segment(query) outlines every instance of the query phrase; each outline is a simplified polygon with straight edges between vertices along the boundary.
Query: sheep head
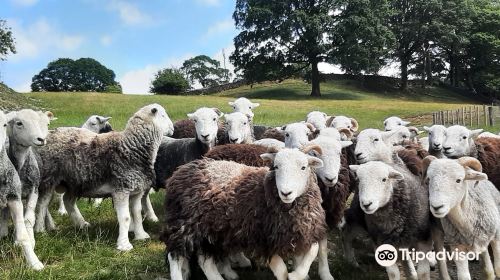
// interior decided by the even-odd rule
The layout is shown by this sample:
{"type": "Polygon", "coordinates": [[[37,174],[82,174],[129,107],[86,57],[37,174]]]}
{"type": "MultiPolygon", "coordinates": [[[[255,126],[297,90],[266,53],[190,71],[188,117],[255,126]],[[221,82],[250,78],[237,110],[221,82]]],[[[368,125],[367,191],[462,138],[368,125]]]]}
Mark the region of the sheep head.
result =
{"type": "Polygon", "coordinates": [[[212,108],[202,107],[197,110],[193,113],[187,114],[188,118],[195,122],[196,133],[197,139],[203,143],[211,147],[215,144],[217,136],[218,127],[219,119],[223,114],[216,108],[212,108]]]}
{"type": "Polygon", "coordinates": [[[475,145],[474,140],[483,130],[482,129],[470,130],[463,126],[457,125],[446,128],[446,137],[445,141],[443,145],[443,151],[445,155],[450,158],[457,158],[471,155],[475,145]]]}
{"type": "Polygon", "coordinates": [[[51,120],[55,119],[53,113],[50,112],[34,111],[30,109],[22,109],[24,110],[9,112],[6,117],[8,124],[8,134],[12,141],[25,147],[34,146],[41,146],[45,144],[45,140],[48,134],[48,127],[51,120]]]}

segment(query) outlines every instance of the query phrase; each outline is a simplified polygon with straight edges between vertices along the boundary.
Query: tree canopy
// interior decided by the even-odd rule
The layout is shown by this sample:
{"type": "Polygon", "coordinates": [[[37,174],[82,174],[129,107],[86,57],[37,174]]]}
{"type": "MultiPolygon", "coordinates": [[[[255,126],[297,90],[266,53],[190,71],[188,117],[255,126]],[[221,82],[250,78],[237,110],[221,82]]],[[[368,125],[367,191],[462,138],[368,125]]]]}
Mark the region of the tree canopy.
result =
{"type": "Polygon", "coordinates": [[[167,68],[158,71],[155,75],[150,87],[150,92],[157,94],[178,94],[186,91],[190,88],[188,80],[184,76],[182,71],[178,69],[172,68],[167,68]]]}
{"type": "Polygon", "coordinates": [[[230,77],[229,74],[229,70],[220,67],[220,62],[205,55],[199,55],[184,61],[181,69],[185,74],[188,80],[192,84],[198,82],[203,88],[210,87],[222,84],[228,82],[230,77]]]}
{"type": "MultiPolygon", "coordinates": [[[[48,91],[53,91],[57,92],[66,91],[95,92],[103,92],[110,86],[114,86],[119,84],[115,81],[115,73],[111,70],[107,68],[97,61],[91,58],[82,58],[75,60],[67,58],[61,58],[47,64],[49,65],[32,78],[31,90],[35,92],[48,91]]],[[[112,90],[116,91],[116,87],[112,90]]]]}
{"type": "Polygon", "coordinates": [[[15,42],[11,29],[7,24],[5,20],[0,19],[0,60],[4,61],[5,60],[6,60],[7,55],[16,53],[15,42]]]}

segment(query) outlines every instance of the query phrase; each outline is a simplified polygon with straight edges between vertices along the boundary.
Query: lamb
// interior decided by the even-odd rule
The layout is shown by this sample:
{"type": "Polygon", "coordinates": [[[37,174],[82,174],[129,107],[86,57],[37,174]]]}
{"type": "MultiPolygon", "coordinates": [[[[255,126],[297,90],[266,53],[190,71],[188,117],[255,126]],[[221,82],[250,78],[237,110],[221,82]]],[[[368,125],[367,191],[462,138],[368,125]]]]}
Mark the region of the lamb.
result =
{"type": "Polygon", "coordinates": [[[446,133],[446,139],[443,145],[444,155],[449,158],[457,158],[465,156],[470,156],[478,159],[482,166],[483,172],[487,174],[491,182],[498,188],[500,188],[500,139],[488,137],[478,138],[474,141],[474,138],[482,132],[482,129],[470,130],[462,126],[455,125],[447,128],[446,133]]]}
{"type": "MultiPolygon", "coordinates": [[[[241,251],[260,259],[269,260],[269,267],[277,279],[304,279],[318,252],[318,242],[326,236],[325,214],[321,206],[321,196],[313,170],[322,166],[322,160],[307,155],[296,149],[285,149],[278,151],[271,151],[260,156],[272,167],[251,167],[233,162],[205,159],[197,160],[180,167],[167,182],[165,206],[166,212],[165,230],[160,238],[165,242],[172,280],[186,279],[187,259],[196,255],[199,264],[208,279],[223,280],[214,261],[241,251]],[[288,273],[283,259],[291,256],[301,260],[293,273],[288,273]]],[[[318,147],[309,147],[308,150],[313,149],[320,152],[318,147]]]]}
{"type": "Polygon", "coordinates": [[[406,126],[410,124],[412,122],[405,121],[398,117],[394,116],[393,116],[385,119],[384,122],[383,121],[385,131],[391,131],[401,126],[406,126]]]}
{"type": "Polygon", "coordinates": [[[40,261],[34,251],[34,245],[30,239],[25,223],[22,200],[22,186],[21,181],[14,166],[7,155],[6,146],[7,136],[6,131],[7,123],[7,119],[4,113],[0,110],[0,209],[9,208],[15,229],[15,243],[21,245],[26,260],[31,268],[35,270],[40,270],[44,268],[44,266],[40,261]]]}
{"type": "MultiPolygon", "coordinates": [[[[398,249],[403,248],[414,249],[426,253],[432,250],[431,223],[429,211],[428,191],[420,182],[420,178],[410,173],[403,164],[388,164],[376,161],[372,161],[361,165],[351,165],[350,169],[356,173],[359,181],[359,203],[364,213],[365,224],[369,234],[377,246],[384,244],[390,244],[398,249]]],[[[419,262],[417,270],[418,279],[430,279],[430,269],[428,260],[425,258],[419,262]]],[[[386,267],[389,279],[399,279],[400,275],[398,264],[386,267]]]]}
{"type": "Polygon", "coordinates": [[[154,166],[155,168],[156,180],[155,189],[164,188],[166,181],[174,172],[178,167],[196,159],[200,159],[215,146],[218,128],[217,124],[221,114],[219,110],[204,107],[197,110],[193,113],[188,114],[189,119],[195,123],[196,133],[196,138],[185,138],[181,139],[165,138],[162,142],[159,148],[154,166]]]}
{"type": "MultiPolygon", "coordinates": [[[[86,121],[82,126],[82,127],[98,134],[103,133],[111,132],[113,130],[111,125],[109,121],[112,117],[107,117],[96,115],[91,115],[86,121]]],[[[57,212],[61,215],[66,215],[67,213],[64,205],[63,198],[63,194],[59,194],[59,207],[57,212]]],[[[103,199],[101,198],[95,198],[94,201],[94,206],[97,207],[102,203],[103,199]]]]}
{"type": "MultiPolygon", "coordinates": [[[[51,112],[36,112],[30,109],[24,109],[19,111],[14,111],[7,114],[7,132],[9,145],[8,146],[8,155],[16,170],[20,178],[22,186],[22,198],[26,199],[25,220],[27,230],[31,241],[34,246],[35,242],[33,228],[35,224],[35,210],[38,198],[38,190],[40,182],[40,173],[38,164],[34,153],[32,149],[33,146],[43,146],[48,133],[48,126],[51,120],[56,119],[51,112]]],[[[8,213],[5,213],[2,220],[3,226],[0,232],[0,237],[7,236],[7,219],[8,213]]]]}
{"type": "MultiPolygon", "coordinates": [[[[447,159],[440,159],[430,156],[425,158],[426,181],[429,188],[429,202],[432,215],[439,219],[444,230],[446,242],[450,245],[452,251],[457,250],[461,252],[473,252],[481,255],[487,279],[494,279],[500,275],[500,193],[482,170],[481,164],[477,159],[470,157],[462,157],[457,160],[447,159]],[[491,261],[487,246],[491,246],[494,256],[494,267],[491,261]]],[[[468,261],[455,259],[458,279],[471,279],[468,267],[468,261]]]]}
{"type": "Polygon", "coordinates": [[[439,158],[443,158],[444,157],[443,150],[443,144],[445,140],[446,136],[446,127],[442,125],[434,125],[430,127],[424,126],[424,130],[428,132],[428,146],[427,151],[428,149],[429,154],[439,158]]]}
{"type": "Polygon", "coordinates": [[[81,127],[87,129],[96,133],[105,133],[109,132],[113,130],[111,125],[108,121],[112,118],[111,117],[107,117],[95,115],[92,115],[92,116],[88,118],[86,122],[81,127]]]}
{"type": "Polygon", "coordinates": [[[321,131],[323,129],[327,127],[326,124],[328,116],[326,113],[318,111],[313,111],[309,113],[308,113],[306,117],[306,121],[307,123],[311,123],[316,129],[317,130],[321,131]]]}
{"type": "Polygon", "coordinates": [[[500,138],[500,135],[495,134],[490,132],[485,132],[481,133],[479,136],[478,134],[478,138],[488,137],[495,138],[500,138]]]}
{"type": "Polygon", "coordinates": [[[116,248],[121,251],[127,251],[133,248],[128,238],[128,231],[131,219],[130,212],[132,212],[135,239],[145,239],[150,237],[142,227],[141,206],[141,200],[144,191],[155,185],[154,161],[163,136],[173,134],[173,125],[164,108],[157,104],[151,104],[142,108],[130,118],[124,131],[101,134],[97,134],[81,128],[63,128],[57,129],[47,137],[47,145],[38,149],[43,165],[41,170],[42,178],[40,189],[41,194],[38,207],[36,230],[43,230],[43,221],[52,192],[58,186],[58,192],[65,191],[64,201],[70,217],[77,227],[89,227],[76,206],[76,198],[81,197],[102,197],[111,196],[117,215],[119,226],[119,234],[116,248]]]}

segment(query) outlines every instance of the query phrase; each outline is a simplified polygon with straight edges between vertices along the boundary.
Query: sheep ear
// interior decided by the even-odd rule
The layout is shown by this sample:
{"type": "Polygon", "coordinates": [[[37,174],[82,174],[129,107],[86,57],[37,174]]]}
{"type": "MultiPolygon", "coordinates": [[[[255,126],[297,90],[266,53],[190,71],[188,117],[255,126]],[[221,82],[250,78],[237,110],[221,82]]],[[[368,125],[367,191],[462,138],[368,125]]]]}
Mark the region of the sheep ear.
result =
{"type": "Polygon", "coordinates": [[[234,102],[228,102],[228,105],[233,106],[234,104],[234,102]]]}
{"type": "Polygon", "coordinates": [[[358,168],[359,170],[360,165],[349,165],[349,169],[354,172],[357,172],[358,168]]]}
{"type": "Polygon", "coordinates": [[[43,113],[48,117],[50,121],[54,121],[57,120],[57,119],[51,111],[47,111],[43,113]]]}
{"type": "Polygon", "coordinates": [[[251,103],[252,110],[253,109],[254,109],[260,106],[260,104],[258,103],[251,103]]]}
{"type": "Polygon", "coordinates": [[[391,170],[390,170],[389,174],[389,178],[391,179],[398,180],[402,180],[404,179],[403,175],[399,172],[393,169],[391,170]]]}
{"type": "Polygon", "coordinates": [[[16,117],[17,113],[16,111],[11,111],[13,112],[10,112],[6,114],[5,113],[6,118],[6,122],[9,123],[16,117]]]}
{"type": "Polygon", "coordinates": [[[326,124],[327,127],[331,127],[333,121],[335,117],[336,116],[331,115],[333,116],[331,116],[327,119],[326,124]]]}
{"type": "Polygon", "coordinates": [[[315,168],[319,168],[323,167],[323,161],[320,159],[316,157],[308,156],[308,163],[310,167],[315,168]]]}
{"type": "Polygon", "coordinates": [[[351,146],[353,143],[352,141],[340,141],[341,147],[344,148],[351,146]]]}
{"type": "Polygon", "coordinates": [[[472,168],[466,167],[465,170],[465,180],[471,180],[475,181],[488,180],[488,178],[487,174],[473,170],[472,168]]]}
{"type": "Polygon", "coordinates": [[[483,132],[483,129],[477,129],[475,130],[471,130],[470,133],[470,137],[472,138],[476,138],[479,134],[483,132]]]}
{"type": "Polygon", "coordinates": [[[356,131],[359,129],[359,125],[357,121],[358,120],[353,119],[355,118],[350,118],[351,122],[352,125],[351,130],[355,132],[356,131]]]}
{"type": "Polygon", "coordinates": [[[430,128],[426,126],[424,126],[423,129],[427,132],[431,131],[430,130],[430,128]]]}
{"type": "Polygon", "coordinates": [[[261,159],[265,162],[264,163],[268,164],[272,164],[274,161],[276,154],[274,153],[265,153],[260,155],[261,159]]]}
{"type": "Polygon", "coordinates": [[[279,130],[285,131],[287,126],[285,125],[280,128],[278,127],[276,128],[279,130]]]}
{"type": "Polygon", "coordinates": [[[187,116],[190,120],[193,120],[195,116],[194,113],[188,113],[187,116]]]}
{"type": "Polygon", "coordinates": [[[112,120],[112,117],[103,117],[102,119],[102,123],[108,122],[111,118],[112,120]]]}
{"type": "Polygon", "coordinates": [[[345,139],[351,139],[353,136],[353,134],[351,130],[347,128],[340,128],[342,129],[338,129],[339,133],[344,135],[345,137],[345,139]]]}
{"type": "Polygon", "coordinates": [[[213,107],[215,108],[212,108],[214,111],[218,116],[219,117],[221,117],[225,114],[221,112],[223,111],[221,111],[217,108],[213,107]]]}
{"type": "Polygon", "coordinates": [[[324,113],[322,113],[325,118],[329,117],[328,116],[327,114],[323,112],[324,113]]]}
{"type": "Polygon", "coordinates": [[[384,141],[384,142],[391,137],[396,133],[398,132],[398,130],[395,130],[391,131],[387,131],[381,132],[382,137],[384,141]]]}
{"type": "Polygon", "coordinates": [[[402,120],[401,123],[403,126],[406,126],[410,124],[412,122],[402,120]]]}

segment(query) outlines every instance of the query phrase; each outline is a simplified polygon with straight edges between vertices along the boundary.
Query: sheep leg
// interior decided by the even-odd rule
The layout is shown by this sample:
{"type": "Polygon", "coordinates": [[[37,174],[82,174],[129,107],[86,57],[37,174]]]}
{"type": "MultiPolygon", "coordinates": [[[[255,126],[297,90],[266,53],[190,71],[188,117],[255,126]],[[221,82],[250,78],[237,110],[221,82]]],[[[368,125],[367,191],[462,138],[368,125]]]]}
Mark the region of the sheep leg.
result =
{"type": "MultiPolygon", "coordinates": [[[[422,259],[424,260],[419,260],[417,267],[417,271],[418,279],[420,280],[424,279],[425,280],[430,280],[430,261],[426,258],[422,259]]],[[[426,242],[420,242],[418,245],[418,250],[426,254],[432,250],[432,242],[433,241],[429,240],[426,242]]]]}
{"type": "Polygon", "coordinates": [[[64,193],[66,194],[63,197],[64,203],[70,217],[74,225],[81,229],[87,228],[91,225],[89,223],[85,221],[84,217],[81,214],[76,204],[76,197],[73,196],[68,193],[64,193]]]}
{"type": "Polygon", "coordinates": [[[113,201],[114,207],[116,212],[119,225],[119,234],[117,242],[117,249],[121,251],[130,251],[133,247],[129,240],[128,236],[128,232],[131,220],[129,208],[129,193],[125,192],[118,192],[112,194],[113,201]]]}
{"type": "Polygon", "coordinates": [[[244,268],[253,266],[250,260],[245,256],[243,252],[238,252],[240,253],[231,254],[229,257],[230,261],[237,267],[244,268]]]}
{"type": "Polygon", "coordinates": [[[286,265],[282,258],[278,255],[273,255],[269,263],[270,270],[272,271],[277,280],[287,280],[288,276],[288,273],[286,265]]]}
{"type": "Polygon", "coordinates": [[[225,279],[232,280],[240,279],[237,273],[231,268],[231,263],[230,259],[226,257],[221,263],[218,263],[218,268],[221,273],[221,274],[225,276],[225,279]]]}
{"type": "Polygon", "coordinates": [[[490,244],[492,248],[494,259],[494,267],[495,273],[497,277],[500,277],[500,241],[498,240],[493,240],[490,244]]]}
{"type": "Polygon", "coordinates": [[[302,257],[302,261],[300,265],[293,272],[288,274],[288,279],[291,280],[302,280],[307,278],[308,277],[308,273],[311,265],[318,255],[319,245],[318,243],[314,243],[306,254],[302,257]]]}
{"type": "Polygon", "coordinates": [[[35,232],[45,232],[46,230],[45,223],[49,205],[52,197],[53,190],[46,190],[46,191],[40,194],[37,204],[37,210],[35,224],[35,229],[34,227],[35,232]]]}
{"type": "Polygon", "coordinates": [[[30,238],[33,248],[35,247],[34,229],[33,228],[35,224],[35,212],[38,199],[38,194],[34,188],[31,193],[28,195],[25,212],[25,217],[24,215],[26,228],[30,238]]]}
{"type": "Polygon", "coordinates": [[[469,271],[468,260],[460,260],[459,258],[455,258],[455,260],[454,260],[457,270],[457,279],[460,280],[471,280],[470,272],[469,271]]]}
{"type": "Polygon", "coordinates": [[[417,280],[418,279],[418,275],[412,260],[410,259],[406,259],[405,262],[408,272],[409,278],[413,280],[417,280]]]}
{"type": "Polygon", "coordinates": [[[5,208],[0,210],[0,238],[4,238],[4,237],[8,236],[8,225],[9,213],[8,208],[5,208]]]}
{"type": "Polygon", "coordinates": [[[51,214],[49,210],[47,209],[46,213],[45,226],[48,231],[53,231],[57,229],[55,223],[51,214]]]}
{"type": "Polygon", "coordinates": [[[39,260],[34,251],[33,244],[31,243],[29,235],[27,231],[23,215],[23,207],[21,199],[14,200],[8,201],[8,205],[12,218],[14,224],[15,232],[15,243],[21,245],[23,249],[24,256],[31,268],[35,270],[40,270],[44,268],[43,264],[39,260]]]}
{"type": "Polygon", "coordinates": [[[224,280],[224,279],[218,270],[213,258],[214,257],[209,257],[202,255],[198,255],[198,263],[200,267],[204,273],[207,279],[208,280],[224,280]]]}
{"type": "Polygon", "coordinates": [[[147,219],[152,222],[158,222],[159,220],[157,216],[154,211],[150,198],[150,192],[146,192],[143,196],[142,199],[142,203],[145,214],[146,219],[147,219]]]}
{"type": "Polygon", "coordinates": [[[97,208],[98,207],[102,204],[103,200],[103,198],[94,198],[93,201],[93,206],[97,208]]]}
{"type": "Polygon", "coordinates": [[[148,233],[146,233],[143,227],[141,210],[142,210],[141,200],[143,196],[143,192],[141,192],[141,193],[133,195],[130,196],[130,210],[132,218],[131,222],[134,226],[133,229],[134,227],[135,240],[140,240],[149,239],[150,237],[148,233]]]}
{"type": "Polygon", "coordinates": [[[483,265],[483,269],[486,275],[486,278],[484,279],[490,280],[494,280],[495,278],[495,273],[493,267],[488,249],[487,247],[486,250],[480,254],[481,260],[483,265]]]}
{"type": "MultiPolygon", "coordinates": [[[[434,246],[434,250],[437,254],[437,252],[441,252],[445,249],[444,246],[444,233],[442,229],[437,225],[433,225],[431,228],[431,235],[433,240],[434,246]]],[[[451,280],[451,279],[448,272],[446,259],[440,259],[442,260],[437,260],[439,268],[440,279],[445,280],[451,280]]]]}
{"type": "Polygon", "coordinates": [[[168,259],[169,263],[171,280],[187,280],[187,278],[183,278],[183,274],[182,269],[184,266],[184,262],[187,262],[186,258],[182,257],[174,258],[171,255],[171,253],[168,254],[168,259]]]}
{"type": "Polygon", "coordinates": [[[58,194],[56,193],[57,198],[58,196],[59,207],[57,211],[60,215],[66,215],[68,214],[64,204],[64,200],[63,199],[64,193],[58,194]]]}
{"type": "Polygon", "coordinates": [[[400,280],[400,273],[399,268],[397,263],[394,264],[394,265],[386,267],[386,271],[388,275],[389,280],[400,280]]]}
{"type": "Polygon", "coordinates": [[[327,247],[328,241],[326,237],[325,239],[321,240],[319,244],[318,263],[318,273],[320,277],[321,280],[333,280],[334,278],[331,274],[329,267],[328,260],[328,245],[327,247]]]}

